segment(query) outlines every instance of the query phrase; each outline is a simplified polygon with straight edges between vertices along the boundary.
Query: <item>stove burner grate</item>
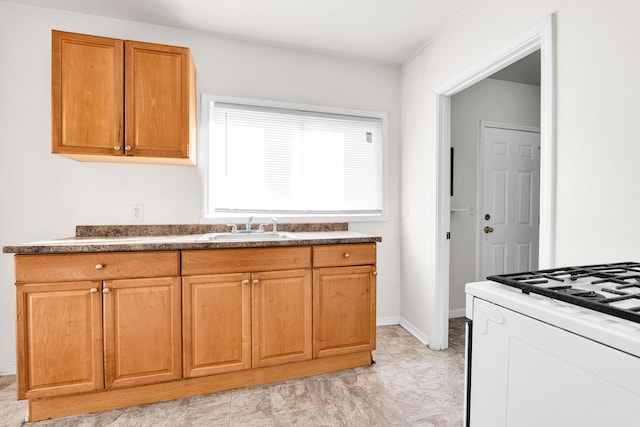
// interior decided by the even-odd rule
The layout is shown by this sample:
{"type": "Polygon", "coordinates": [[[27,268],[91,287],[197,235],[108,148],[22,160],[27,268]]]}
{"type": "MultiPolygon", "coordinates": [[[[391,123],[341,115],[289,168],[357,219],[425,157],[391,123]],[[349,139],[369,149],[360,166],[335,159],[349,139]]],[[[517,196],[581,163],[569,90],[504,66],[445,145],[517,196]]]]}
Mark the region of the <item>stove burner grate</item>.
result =
{"type": "Polygon", "coordinates": [[[534,293],[566,302],[635,322],[640,324],[640,263],[630,262],[558,268],[527,272],[489,276],[487,279],[520,289],[524,293],[534,293]]]}

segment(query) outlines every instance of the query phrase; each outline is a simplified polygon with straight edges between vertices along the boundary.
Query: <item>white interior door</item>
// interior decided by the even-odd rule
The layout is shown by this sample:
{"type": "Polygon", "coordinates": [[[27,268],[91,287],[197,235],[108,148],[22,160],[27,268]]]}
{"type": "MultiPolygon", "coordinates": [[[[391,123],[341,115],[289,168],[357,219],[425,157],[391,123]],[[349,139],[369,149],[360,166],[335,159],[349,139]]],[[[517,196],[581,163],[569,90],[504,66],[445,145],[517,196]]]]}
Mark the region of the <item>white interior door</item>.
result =
{"type": "Polygon", "coordinates": [[[540,188],[540,136],[539,129],[533,128],[482,122],[481,129],[479,165],[480,177],[478,228],[479,280],[491,275],[538,269],[538,255],[540,188]]]}

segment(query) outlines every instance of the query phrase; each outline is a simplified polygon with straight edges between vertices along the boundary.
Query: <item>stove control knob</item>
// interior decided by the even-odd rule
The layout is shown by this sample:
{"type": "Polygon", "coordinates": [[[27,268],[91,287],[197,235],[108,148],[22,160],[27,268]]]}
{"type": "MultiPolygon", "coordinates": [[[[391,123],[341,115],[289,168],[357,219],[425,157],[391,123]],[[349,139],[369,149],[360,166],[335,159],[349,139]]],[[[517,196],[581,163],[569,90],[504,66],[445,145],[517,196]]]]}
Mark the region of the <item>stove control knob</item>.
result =
{"type": "Polygon", "coordinates": [[[484,232],[487,233],[491,233],[495,230],[491,227],[487,227],[489,226],[485,227],[484,228],[484,232]]]}

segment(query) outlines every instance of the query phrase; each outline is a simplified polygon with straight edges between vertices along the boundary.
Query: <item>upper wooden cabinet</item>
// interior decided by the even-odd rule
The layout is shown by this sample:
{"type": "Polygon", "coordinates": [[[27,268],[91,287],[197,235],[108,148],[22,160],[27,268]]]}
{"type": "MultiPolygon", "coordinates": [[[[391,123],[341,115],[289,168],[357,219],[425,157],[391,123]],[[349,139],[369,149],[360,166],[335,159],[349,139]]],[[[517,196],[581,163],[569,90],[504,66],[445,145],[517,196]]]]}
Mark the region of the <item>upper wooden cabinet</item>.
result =
{"type": "Polygon", "coordinates": [[[195,67],[188,48],[138,42],[64,32],[53,30],[52,35],[52,152],[81,161],[98,161],[177,164],[195,164],[195,98],[195,67]]]}

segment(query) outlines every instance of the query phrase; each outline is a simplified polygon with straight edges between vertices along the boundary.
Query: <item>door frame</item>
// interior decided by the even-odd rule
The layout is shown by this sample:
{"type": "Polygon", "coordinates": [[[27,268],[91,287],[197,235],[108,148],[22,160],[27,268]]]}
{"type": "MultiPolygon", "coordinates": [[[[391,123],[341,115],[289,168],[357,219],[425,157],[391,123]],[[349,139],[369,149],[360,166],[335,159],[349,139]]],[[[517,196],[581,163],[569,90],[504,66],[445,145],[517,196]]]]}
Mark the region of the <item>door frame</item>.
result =
{"type": "MultiPolygon", "coordinates": [[[[479,127],[478,150],[478,159],[477,194],[476,209],[477,213],[476,218],[476,280],[482,280],[482,263],[484,254],[482,238],[483,220],[482,216],[486,211],[481,209],[483,201],[482,199],[484,182],[483,177],[485,164],[484,159],[484,132],[486,127],[498,128],[506,130],[528,132],[536,133],[540,134],[540,127],[525,126],[521,125],[503,123],[481,120],[479,127]]],[[[538,248],[539,246],[540,237],[538,237],[538,248]]],[[[540,199],[537,204],[540,205],[540,199]]],[[[539,250],[539,256],[541,251],[539,250]]]]}
{"type": "Polygon", "coordinates": [[[436,350],[448,348],[449,283],[450,243],[446,236],[450,228],[450,169],[451,97],[537,50],[541,51],[541,100],[540,135],[541,139],[539,267],[544,268],[552,267],[554,262],[555,222],[555,185],[556,109],[555,54],[555,14],[550,14],[538,24],[508,44],[448,81],[435,88],[432,95],[434,108],[432,110],[436,144],[436,189],[437,193],[435,235],[436,236],[434,297],[428,317],[431,333],[429,347],[436,350]]]}

